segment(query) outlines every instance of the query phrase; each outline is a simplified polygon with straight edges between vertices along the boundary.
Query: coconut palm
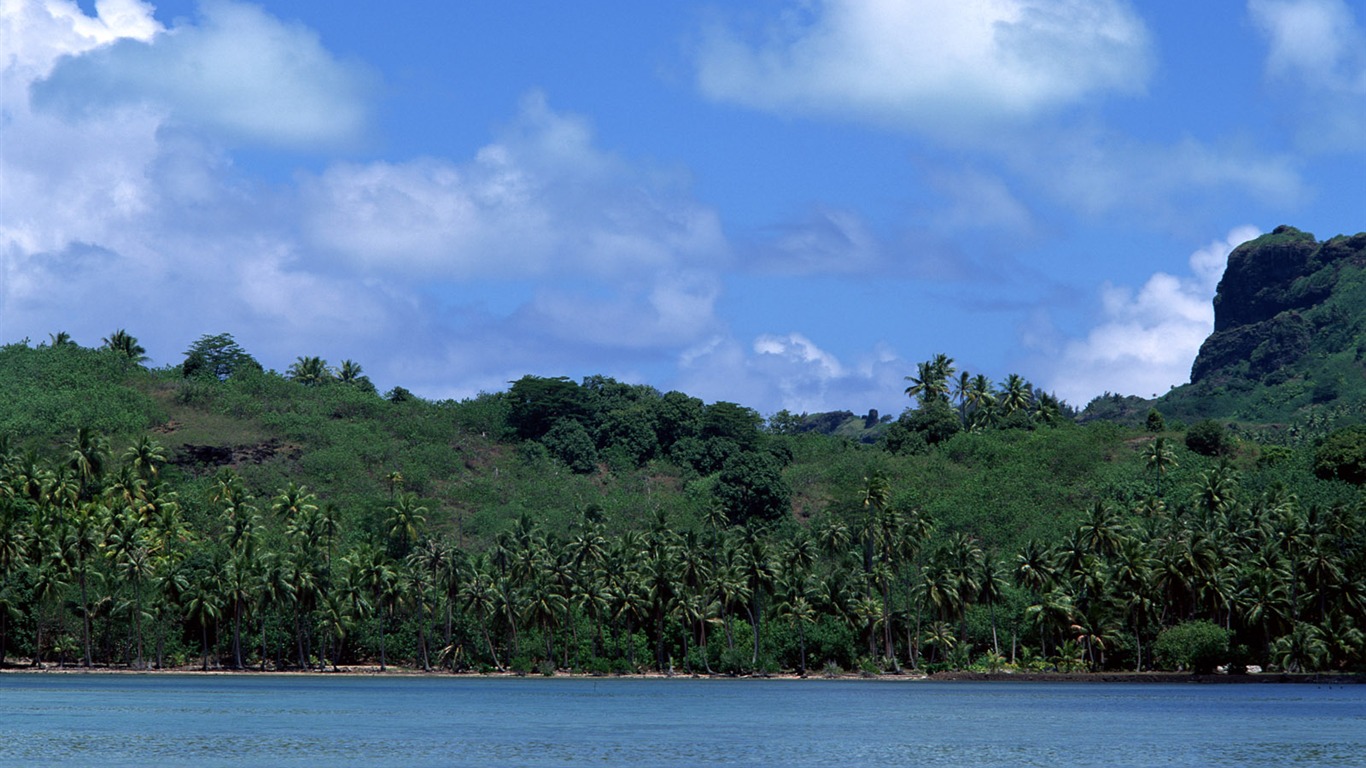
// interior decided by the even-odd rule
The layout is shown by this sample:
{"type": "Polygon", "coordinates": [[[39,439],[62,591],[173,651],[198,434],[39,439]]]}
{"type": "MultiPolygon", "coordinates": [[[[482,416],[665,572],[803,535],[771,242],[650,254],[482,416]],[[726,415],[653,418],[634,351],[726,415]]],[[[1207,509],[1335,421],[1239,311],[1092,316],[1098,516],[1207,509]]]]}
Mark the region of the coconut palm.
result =
{"type": "Polygon", "coordinates": [[[184,607],[186,619],[194,622],[199,625],[202,643],[202,671],[208,671],[209,646],[208,635],[210,625],[217,622],[221,616],[223,599],[218,589],[221,574],[209,569],[203,569],[191,585],[185,597],[184,607]]]}
{"type": "Polygon", "coordinates": [[[996,606],[1004,599],[1007,587],[1006,572],[995,558],[984,556],[981,561],[978,577],[978,588],[976,599],[977,604],[985,604],[988,608],[991,622],[993,651],[999,655],[1000,649],[997,631],[996,606]]]}
{"type": "Polygon", "coordinates": [[[1170,469],[1179,466],[1174,453],[1165,437],[1160,436],[1153,439],[1144,451],[1144,455],[1146,466],[1153,471],[1156,477],[1156,493],[1157,497],[1162,497],[1162,479],[1170,469]]]}
{"type": "Polygon", "coordinates": [[[101,480],[107,467],[110,455],[109,440],[90,428],[81,427],[74,438],[68,444],[68,456],[67,465],[74,472],[79,485],[79,491],[81,499],[89,499],[101,480]]]}
{"type": "Polygon", "coordinates": [[[286,374],[289,379],[307,386],[317,386],[334,380],[334,375],[324,359],[316,356],[306,357],[301,355],[288,369],[286,374]]]}
{"type": "Polygon", "coordinates": [[[948,380],[955,371],[952,359],[941,353],[930,360],[917,364],[917,375],[904,377],[910,384],[905,391],[906,396],[917,399],[922,406],[938,401],[947,401],[950,390],[948,380]]]}
{"type": "Polygon", "coordinates": [[[1008,416],[1016,412],[1028,408],[1032,399],[1032,385],[1018,374],[1011,373],[1001,384],[1000,406],[1004,414],[1008,416]]]}
{"type": "Polygon", "coordinates": [[[349,359],[345,359],[341,364],[336,373],[336,380],[342,383],[353,384],[357,382],[362,378],[363,374],[362,366],[358,363],[349,359]]]}
{"type": "Polygon", "coordinates": [[[460,590],[460,598],[462,606],[479,627],[489,655],[498,671],[505,671],[489,633],[489,625],[495,616],[498,608],[494,577],[489,571],[490,566],[487,559],[482,559],[473,566],[469,579],[465,581],[460,590]]]}
{"type": "Polygon", "coordinates": [[[425,532],[427,508],[419,503],[417,496],[411,493],[401,493],[392,505],[386,509],[388,516],[384,522],[396,557],[406,557],[412,545],[425,532]]]}
{"type": "Polygon", "coordinates": [[[130,335],[124,329],[118,329],[109,336],[101,340],[106,348],[125,356],[130,360],[136,363],[140,363],[146,359],[146,351],[138,342],[136,338],[130,335]]]}
{"type": "Polygon", "coordinates": [[[103,533],[107,511],[100,504],[84,503],[72,511],[62,544],[62,551],[68,567],[77,579],[81,598],[83,666],[89,668],[92,664],[91,637],[91,616],[92,608],[89,592],[90,566],[104,538],[103,533]]]}

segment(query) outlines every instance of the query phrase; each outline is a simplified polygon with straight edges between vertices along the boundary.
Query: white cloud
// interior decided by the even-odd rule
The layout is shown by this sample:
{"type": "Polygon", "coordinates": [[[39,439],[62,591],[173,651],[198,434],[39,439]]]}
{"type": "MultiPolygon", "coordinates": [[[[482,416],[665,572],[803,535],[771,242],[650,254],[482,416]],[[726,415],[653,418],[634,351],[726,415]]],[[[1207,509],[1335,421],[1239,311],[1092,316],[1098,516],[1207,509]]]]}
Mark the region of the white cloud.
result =
{"type": "MultiPolygon", "coordinates": [[[[73,3],[0,3],[4,39],[18,41],[3,68],[4,143],[0,145],[0,340],[41,339],[60,329],[89,345],[121,326],[140,338],[157,364],[176,362],[199,334],[230,331],[265,364],[282,370],[299,354],[358,359],[381,387],[400,384],[428,396],[465,396],[527,373],[599,372],[626,377],[722,329],[714,310],[722,289],[716,270],[728,249],[715,212],[694,201],[681,174],[625,160],[596,146],[587,121],[551,110],[534,94],[492,143],[467,160],[432,159],[332,166],[292,184],[264,184],[233,166],[229,138],[285,142],[311,134],[321,142],[342,135],[317,132],[308,122],[256,123],[271,99],[326,85],[333,58],[309,30],[279,22],[255,7],[212,4],[198,23],[162,32],[144,5],[101,2],[99,17],[85,16],[73,3]],[[183,98],[178,89],[190,81],[215,88],[236,47],[266,49],[245,78],[276,87],[225,93],[224,110],[183,98]],[[117,98],[90,95],[70,79],[96,65],[113,67],[103,81],[118,86],[117,98]],[[158,80],[144,69],[155,59],[170,69],[202,64],[208,69],[183,81],[158,80]],[[283,45],[297,46],[300,62],[278,57],[283,45]],[[30,98],[36,83],[47,100],[35,109],[30,98]]],[[[297,94],[303,113],[355,93],[297,94]]]]}
{"type": "MultiPolygon", "coordinates": [[[[58,62],[47,78],[34,86],[34,103],[76,116],[86,116],[95,110],[142,104],[164,111],[170,120],[231,143],[261,143],[308,150],[354,142],[363,136],[367,119],[365,94],[371,85],[371,76],[362,68],[339,61],[325,50],[314,32],[301,26],[283,23],[256,6],[213,0],[201,4],[202,17],[193,25],[183,25],[149,36],[145,34],[148,23],[130,3],[105,4],[112,17],[104,23],[134,29],[140,36],[121,35],[104,48],[58,62]]],[[[76,29],[93,25],[82,16],[76,29]]]]}
{"type": "Polygon", "coordinates": [[[542,292],[519,313],[519,323],[527,333],[542,335],[570,343],[620,349],[645,349],[688,345],[716,330],[719,323],[713,310],[721,289],[718,281],[709,274],[660,274],[648,285],[615,285],[613,295],[574,294],[563,289],[542,292]]]}
{"type": "Polygon", "coordinates": [[[336,166],[304,184],[305,215],[312,240],[364,270],[414,272],[441,279],[491,275],[510,278],[553,275],[616,276],[714,263],[725,254],[726,244],[715,212],[694,202],[678,179],[634,166],[594,146],[592,133],[583,119],[552,112],[539,93],[525,99],[518,119],[470,162],[460,164],[438,159],[336,166]]]}
{"type": "Polygon", "coordinates": [[[4,39],[6,52],[4,65],[5,89],[1,95],[7,108],[27,101],[26,85],[47,75],[63,56],[84,53],[120,40],[150,41],[163,29],[152,16],[152,6],[135,0],[98,0],[95,4],[96,16],[86,16],[75,3],[67,0],[4,0],[0,4],[0,38],[4,39]]]}
{"type": "Polygon", "coordinates": [[[852,364],[845,363],[800,332],[760,334],[747,345],[729,336],[717,334],[680,355],[676,386],[690,394],[709,400],[722,399],[739,401],[772,412],[783,408],[800,414],[852,409],[859,410],[903,404],[897,399],[906,365],[889,347],[879,344],[852,364]]]}
{"type": "Polygon", "coordinates": [[[1101,318],[1084,339],[1068,340],[1051,358],[1044,381],[1045,388],[1080,406],[1105,391],[1148,397],[1164,393],[1171,387],[1188,381],[1192,363],[1206,337],[1212,332],[1214,317],[1212,300],[1230,251],[1261,233],[1256,227],[1244,226],[1231,230],[1228,236],[1194,252],[1189,259],[1190,275],[1183,277],[1157,272],[1137,291],[1107,284],[1101,290],[1101,318]]]}
{"type": "Polygon", "coordinates": [[[945,139],[1037,115],[1107,91],[1133,92],[1143,89],[1152,66],[1147,32],[1141,20],[1120,0],[1066,0],[1062,3],[1015,0],[826,0],[787,11],[779,21],[755,35],[744,35],[729,25],[717,25],[706,34],[698,58],[698,85],[708,97],[772,111],[816,114],[929,132],[945,139]]]}
{"type": "Polygon", "coordinates": [[[1031,186],[1087,216],[1096,217],[1118,214],[1142,219],[1145,225],[1179,231],[1185,228],[1192,210],[1210,211],[1229,200],[1252,201],[1282,207],[1301,204],[1311,196],[1296,157],[1237,142],[1206,142],[1190,137],[1168,144],[1140,141],[1097,127],[1081,127],[1052,135],[1049,140],[1026,136],[1002,143],[1003,160],[1031,186]]]}
{"type": "Polygon", "coordinates": [[[1254,23],[1266,38],[1269,45],[1266,67],[1268,77],[1274,82],[1289,86],[1289,97],[1303,104],[1295,113],[1300,126],[1299,141],[1307,148],[1322,151],[1360,151],[1366,148],[1366,35],[1352,8],[1342,0],[1248,0],[1248,11],[1254,23]]]}

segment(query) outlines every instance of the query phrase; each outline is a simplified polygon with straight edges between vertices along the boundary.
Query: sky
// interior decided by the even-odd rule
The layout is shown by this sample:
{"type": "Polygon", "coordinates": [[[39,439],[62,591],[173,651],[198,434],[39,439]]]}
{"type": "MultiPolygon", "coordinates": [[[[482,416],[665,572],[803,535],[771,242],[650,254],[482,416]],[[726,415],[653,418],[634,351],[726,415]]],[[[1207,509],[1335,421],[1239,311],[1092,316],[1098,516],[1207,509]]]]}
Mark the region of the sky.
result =
{"type": "Polygon", "coordinates": [[[1177,0],[906,0],[493,2],[0,0],[0,342],[46,343],[59,330],[90,347],[120,328],[140,339],[153,366],[176,365],[199,336],[228,332],[268,368],[283,371],[300,356],[356,360],[382,391],[398,385],[433,400],[500,391],[519,376],[601,375],[772,412],[902,411],[907,375],[938,352],[997,382],[1014,372],[1079,407],[1104,391],[1150,397],[1182,383],[1213,322],[1212,299],[1230,249],[1283,223],[1326,237],[1366,230],[1366,1],[1255,0],[1203,4],[1177,0]]]}

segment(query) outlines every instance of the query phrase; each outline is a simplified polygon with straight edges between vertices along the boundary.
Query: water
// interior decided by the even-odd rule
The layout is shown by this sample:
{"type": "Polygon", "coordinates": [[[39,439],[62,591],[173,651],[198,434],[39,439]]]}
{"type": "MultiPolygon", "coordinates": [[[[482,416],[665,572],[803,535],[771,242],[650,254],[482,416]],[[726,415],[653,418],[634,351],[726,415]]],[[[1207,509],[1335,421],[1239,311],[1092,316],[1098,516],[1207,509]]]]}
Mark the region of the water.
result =
{"type": "Polygon", "coordinates": [[[883,766],[1366,766],[1366,686],[950,683],[865,681],[404,678],[383,677],[0,674],[0,766],[33,766],[445,766],[883,766]]]}

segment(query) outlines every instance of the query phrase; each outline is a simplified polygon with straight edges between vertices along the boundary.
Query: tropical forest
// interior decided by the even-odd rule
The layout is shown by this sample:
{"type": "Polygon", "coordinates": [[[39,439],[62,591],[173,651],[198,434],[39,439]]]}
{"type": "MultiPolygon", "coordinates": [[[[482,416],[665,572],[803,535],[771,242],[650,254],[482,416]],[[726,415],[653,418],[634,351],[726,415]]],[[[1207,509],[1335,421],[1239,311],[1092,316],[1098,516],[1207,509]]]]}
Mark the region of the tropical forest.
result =
{"type": "Polygon", "coordinates": [[[358,362],[301,355],[283,372],[266,369],[228,332],[186,339],[183,359],[153,368],[129,329],[85,341],[61,332],[0,347],[0,667],[328,671],[361,667],[442,673],[874,676],[948,673],[1346,673],[1366,668],[1366,233],[1323,240],[1285,226],[1234,250],[1215,300],[1215,325],[1186,383],[1155,399],[1107,393],[1078,408],[1013,374],[997,377],[959,367],[951,351],[931,351],[907,374],[903,412],[769,413],[606,377],[522,376],[503,389],[460,400],[428,400],[398,386],[380,392],[358,362]]]}

